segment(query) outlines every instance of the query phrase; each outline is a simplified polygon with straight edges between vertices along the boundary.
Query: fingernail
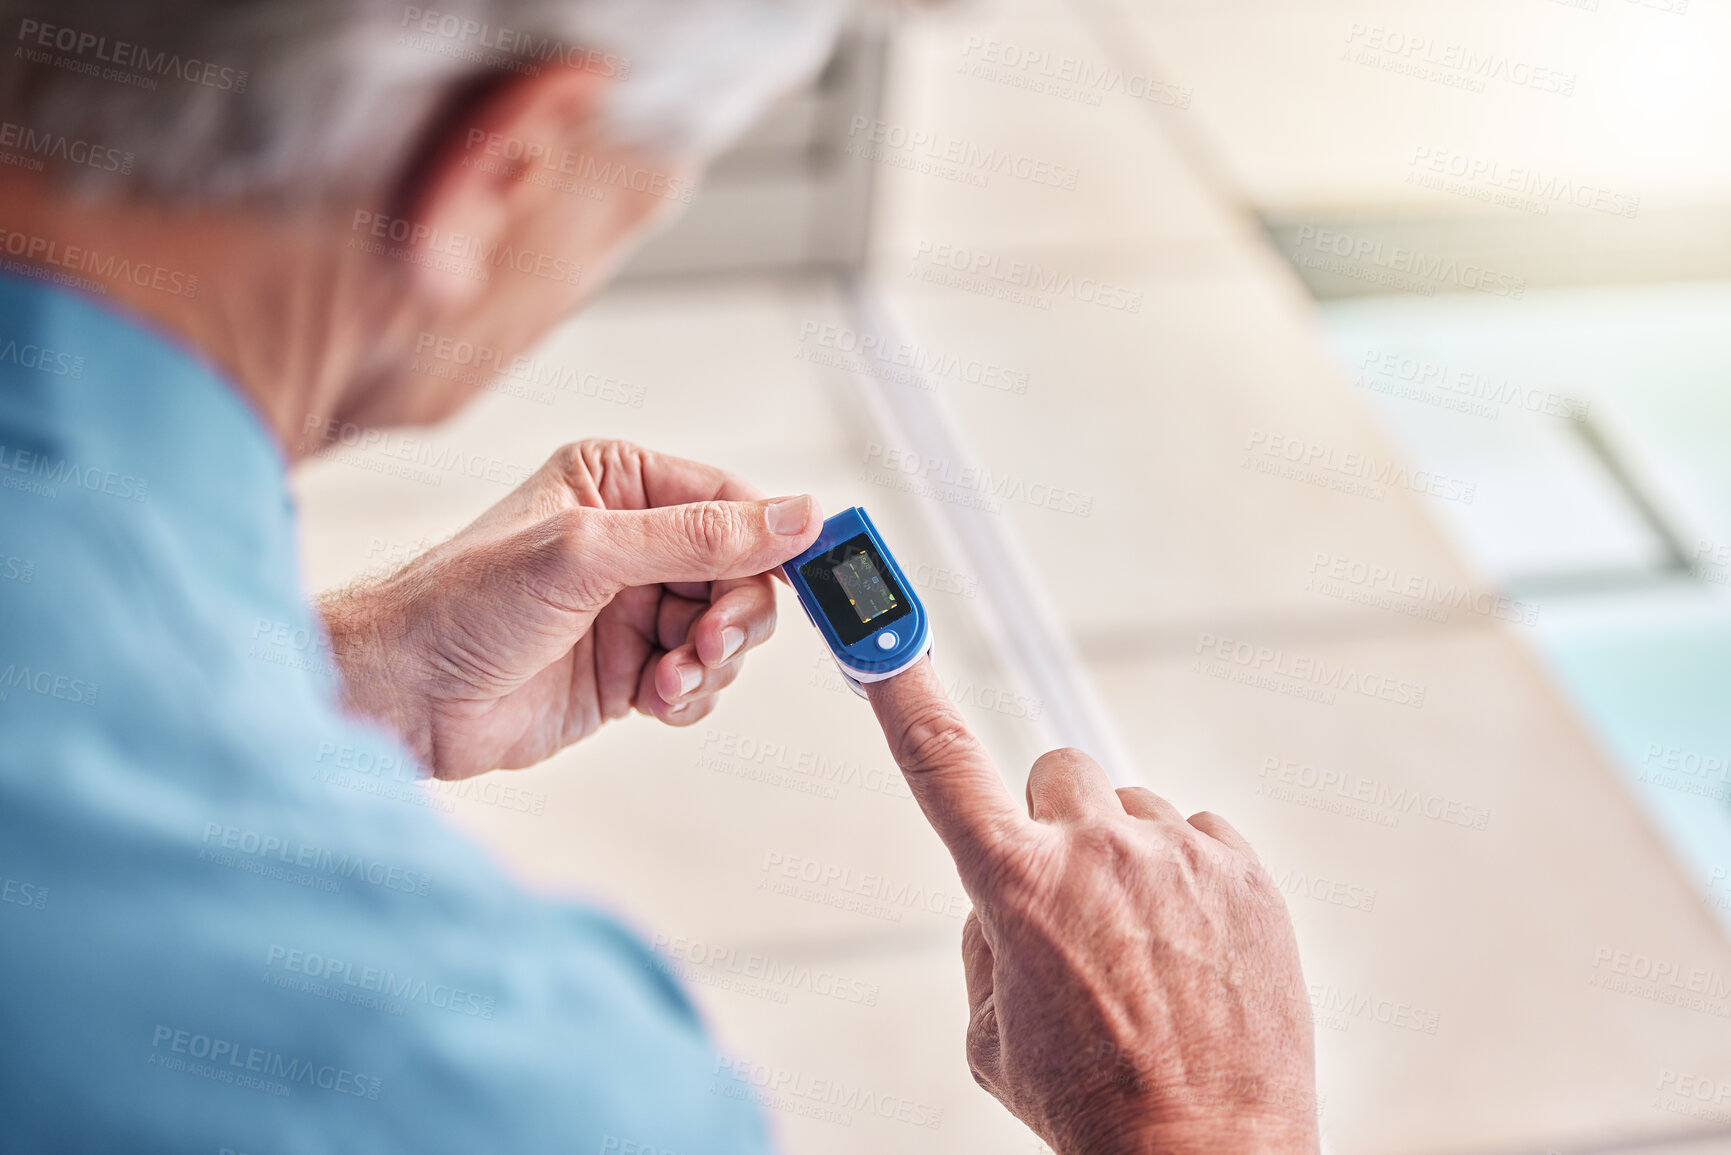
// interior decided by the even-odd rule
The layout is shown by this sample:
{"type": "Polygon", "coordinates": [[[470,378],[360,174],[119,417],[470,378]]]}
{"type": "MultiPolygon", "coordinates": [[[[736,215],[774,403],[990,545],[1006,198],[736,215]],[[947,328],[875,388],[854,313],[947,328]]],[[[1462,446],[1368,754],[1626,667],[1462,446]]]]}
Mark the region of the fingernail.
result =
{"type": "Polygon", "coordinates": [[[771,532],[780,535],[795,535],[804,530],[810,517],[812,500],[809,494],[777,501],[768,507],[767,520],[771,532]]]}
{"type": "Polygon", "coordinates": [[[741,647],[745,639],[745,630],[736,626],[724,627],[721,633],[722,650],[720,660],[725,661],[731,658],[741,647]]]}
{"type": "Polygon", "coordinates": [[[682,696],[689,694],[700,684],[702,676],[701,671],[693,664],[682,663],[677,667],[680,681],[680,692],[682,696]]]}

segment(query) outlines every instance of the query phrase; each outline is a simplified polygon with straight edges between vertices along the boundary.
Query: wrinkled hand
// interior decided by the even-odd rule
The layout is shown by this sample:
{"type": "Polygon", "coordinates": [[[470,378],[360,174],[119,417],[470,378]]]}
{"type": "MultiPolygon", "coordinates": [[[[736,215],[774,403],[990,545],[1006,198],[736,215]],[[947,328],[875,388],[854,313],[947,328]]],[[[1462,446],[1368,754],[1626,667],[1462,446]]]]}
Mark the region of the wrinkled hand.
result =
{"type": "Polygon", "coordinates": [[[975,907],[963,928],[963,957],[971,1014],[965,1049],[976,1080],[1063,1155],[1214,1152],[1316,1152],[1312,1027],[1293,932],[1281,894],[1243,838],[1219,817],[1203,812],[1186,821],[1171,804],[1139,786],[1114,790],[1100,766],[1078,750],[1056,749],[1035,761],[1028,781],[1026,814],[1013,802],[994,766],[941,689],[928,661],[867,689],[881,725],[923,811],[950,850],[975,907]]]}
{"type": "Polygon", "coordinates": [[[534,764],[634,708],[677,726],[695,722],[712,710],[716,694],[738,675],[744,653],[773,633],[776,595],[767,572],[802,551],[820,532],[822,515],[810,496],[770,500],[722,470],[613,441],[586,441],[561,448],[538,472],[463,531],[377,584],[333,594],[321,604],[351,710],[392,725],[437,777],[452,778],[534,764]]]}

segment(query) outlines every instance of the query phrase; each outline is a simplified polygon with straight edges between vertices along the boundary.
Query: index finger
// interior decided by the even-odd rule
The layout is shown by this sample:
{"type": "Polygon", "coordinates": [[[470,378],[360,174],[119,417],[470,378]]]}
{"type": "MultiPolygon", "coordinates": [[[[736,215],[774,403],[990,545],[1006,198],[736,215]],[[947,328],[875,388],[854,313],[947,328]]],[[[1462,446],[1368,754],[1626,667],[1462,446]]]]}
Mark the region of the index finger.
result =
{"type": "Polygon", "coordinates": [[[1004,839],[1029,821],[1009,792],[993,762],[942,689],[929,658],[924,658],[906,671],[884,681],[866,684],[866,691],[891,750],[924,814],[955,860],[964,880],[1004,839]]]}

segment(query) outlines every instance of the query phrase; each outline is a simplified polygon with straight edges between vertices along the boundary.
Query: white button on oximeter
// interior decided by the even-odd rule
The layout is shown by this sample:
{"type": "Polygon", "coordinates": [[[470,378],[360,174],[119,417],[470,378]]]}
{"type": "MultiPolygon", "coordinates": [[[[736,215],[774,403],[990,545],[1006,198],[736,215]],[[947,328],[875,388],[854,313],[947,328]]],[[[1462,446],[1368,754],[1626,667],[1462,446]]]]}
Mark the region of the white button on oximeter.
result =
{"type": "Polygon", "coordinates": [[[863,683],[884,680],[907,669],[930,651],[932,643],[927,613],[863,509],[856,506],[827,519],[817,540],[804,552],[782,568],[807,614],[825,640],[846,682],[863,697],[863,683]]]}

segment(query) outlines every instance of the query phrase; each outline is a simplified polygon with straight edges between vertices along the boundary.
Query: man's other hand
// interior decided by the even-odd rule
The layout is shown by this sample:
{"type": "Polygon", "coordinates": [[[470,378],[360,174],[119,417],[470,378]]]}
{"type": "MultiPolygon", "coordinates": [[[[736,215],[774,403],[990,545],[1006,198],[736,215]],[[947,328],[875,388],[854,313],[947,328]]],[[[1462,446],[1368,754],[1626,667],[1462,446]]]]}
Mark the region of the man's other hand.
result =
{"type": "Polygon", "coordinates": [[[381,582],[333,594],[321,602],[351,709],[392,725],[437,777],[462,778],[497,768],[531,766],[634,708],[675,726],[692,724],[713,709],[716,694],[738,676],[744,654],[770,636],[776,623],[775,594],[768,572],[805,549],[821,530],[822,514],[810,496],[770,499],[722,470],[615,441],[586,441],[562,447],[538,472],[466,529],[381,582]]]}
{"type": "Polygon", "coordinates": [[[1217,1152],[1313,1153],[1317,1150],[1311,1018],[1293,933],[1281,894],[1245,840],[1219,817],[1203,812],[1186,820],[1170,803],[1141,787],[1113,789],[1101,766],[1077,750],[1045,753],[1031,768],[1024,811],[944,693],[928,661],[868,689],[874,709],[920,807],[951,852],[975,907],[963,926],[962,951],[971,1014],[965,1049],[976,1080],[1063,1155],[1217,1152]]]}

